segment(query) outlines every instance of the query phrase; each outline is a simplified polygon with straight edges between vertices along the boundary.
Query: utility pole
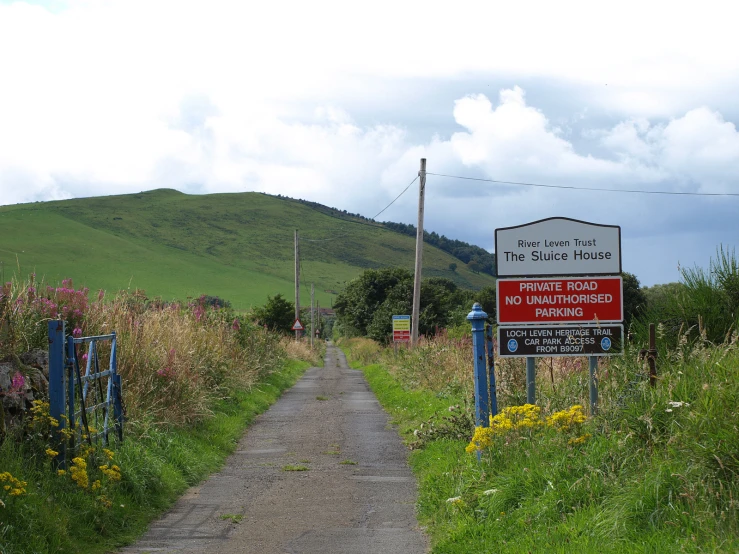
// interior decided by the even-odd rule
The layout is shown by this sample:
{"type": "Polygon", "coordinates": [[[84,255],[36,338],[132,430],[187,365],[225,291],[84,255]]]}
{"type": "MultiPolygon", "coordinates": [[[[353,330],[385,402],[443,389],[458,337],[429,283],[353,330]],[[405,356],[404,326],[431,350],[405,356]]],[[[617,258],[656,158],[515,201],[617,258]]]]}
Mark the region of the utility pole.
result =
{"type": "MultiPolygon", "coordinates": [[[[299,266],[299,251],[298,230],[295,228],[294,239],[295,263],[295,319],[298,320],[300,315],[299,284],[300,271],[299,266]]],[[[295,334],[296,341],[300,338],[300,331],[296,329],[295,334]]]]}
{"type": "Polygon", "coordinates": [[[411,330],[411,346],[416,346],[418,342],[419,334],[420,291],[421,285],[423,238],[424,199],[426,176],[426,159],[422,157],[420,161],[419,182],[419,193],[418,216],[414,280],[413,300],[411,330]]]}
{"type": "Polygon", "coordinates": [[[310,343],[311,349],[313,349],[314,341],[315,330],[314,303],[314,285],[312,282],[311,287],[311,328],[310,326],[311,332],[310,343]]]}

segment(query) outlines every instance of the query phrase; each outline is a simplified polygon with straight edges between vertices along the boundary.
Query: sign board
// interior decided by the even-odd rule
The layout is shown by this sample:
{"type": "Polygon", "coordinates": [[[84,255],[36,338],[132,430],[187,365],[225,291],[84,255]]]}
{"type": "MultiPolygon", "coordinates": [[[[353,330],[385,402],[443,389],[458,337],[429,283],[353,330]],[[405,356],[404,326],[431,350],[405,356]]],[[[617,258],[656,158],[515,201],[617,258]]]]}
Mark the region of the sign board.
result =
{"type": "Polygon", "coordinates": [[[602,356],[621,355],[623,351],[623,325],[566,325],[556,326],[543,326],[498,327],[498,355],[502,357],[555,357],[578,356],[602,356]]]}
{"type": "Polygon", "coordinates": [[[411,315],[392,315],[393,335],[393,342],[410,342],[411,326],[411,315]]]}
{"type": "Polygon", "coordinates": [[[303,325],[300,321],[299,319],[295,319],[295,321],[292,327],[290,328],[294,331],[300,331],[304,330],[304,326],[303,325]]]}
{"type": "Polygon", "coordinates": [[[616,275],[622,272],[620,226],[595,224],[568,218],[557,217],[545,219],[513,227],[495,229],[495,248],[497,272],[498,277],[524,277],[571,275],[616,275]]]}
{"type": "Polygon", "coordinates": [[[621,277],[574,277],[569,278],[519,279],[498,279],[497,284],[496,302],[497,322],[502,325],[509,324],[535,324],[565,322],[580,323],[621,322],[623,318],[622,283],[621,277]]]}

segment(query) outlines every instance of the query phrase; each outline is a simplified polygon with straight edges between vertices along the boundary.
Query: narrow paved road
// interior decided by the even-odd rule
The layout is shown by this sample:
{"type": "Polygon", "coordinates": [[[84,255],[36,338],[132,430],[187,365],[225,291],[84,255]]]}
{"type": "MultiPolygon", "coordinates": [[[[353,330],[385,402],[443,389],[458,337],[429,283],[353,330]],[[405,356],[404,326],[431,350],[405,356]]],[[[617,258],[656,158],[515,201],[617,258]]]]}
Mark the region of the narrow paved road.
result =
{"type": "Polygon", "coordinates": [[[427,542],[415,519],[416,482],[406,463],[407,452],[360,372],[348,368],[344,355],[338,348],[328,346],[324,368],[310,368],[301,380],[251,426],[222,471],[189,492],[134,545],[119,551],[126,554],[161,553],[216,553],[373,554],[420,554],[427,551],[427,542]],[[307,467],[308,471],[287,471],[291,467],[307,467]]]}

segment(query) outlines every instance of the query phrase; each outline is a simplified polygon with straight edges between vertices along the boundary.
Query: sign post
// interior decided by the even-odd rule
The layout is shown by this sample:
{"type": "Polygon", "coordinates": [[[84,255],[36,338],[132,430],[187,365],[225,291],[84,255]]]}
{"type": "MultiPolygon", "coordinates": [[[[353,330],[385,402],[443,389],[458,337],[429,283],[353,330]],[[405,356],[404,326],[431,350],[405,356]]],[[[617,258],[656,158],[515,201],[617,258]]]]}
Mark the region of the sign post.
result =
{"type": "Polygon", "coordinates": [[[555,217],[532,222],[527,224],[495,230],[495,246],[497,271],[496,300],[498,331],[498,355],[502,357],[527,357],[527,403],[535,403],[535,379],[536,357],[589,356],[590,414],[597,410],[597,373],[598,357],[623,354],[623,284],[620,275],[622,268],[620,227],[586,222],[568,218],[555,217]]]}
{"type": "Polygon", "coordinates": [[[410,342],[411,338],[411,315],[393,315],[392,318],[393,340],[395,343],[402,342],[410,342]]]}

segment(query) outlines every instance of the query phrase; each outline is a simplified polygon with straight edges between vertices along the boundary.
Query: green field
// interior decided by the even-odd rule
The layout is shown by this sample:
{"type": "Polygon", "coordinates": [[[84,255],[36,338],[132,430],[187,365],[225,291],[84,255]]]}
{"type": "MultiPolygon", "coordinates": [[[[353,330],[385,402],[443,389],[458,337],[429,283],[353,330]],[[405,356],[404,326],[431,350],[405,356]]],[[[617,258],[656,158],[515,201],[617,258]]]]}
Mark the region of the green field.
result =
{"type": "MultiPolygon", "coordinates": [[[[69,276],[77,286],[113,291],[142,288],[151,298],[180,299],[207,294],[229,300],[238,311],[265,303],[267,296],[281,293],[292,300],[294,293],[294,229],[299,229],[301,260],[301,306],[310,305],[310,284],[315,283],[316,299],[323,308],[331,306],[334,291],[340,291],[346,283],[367,268],[402,267],[413,270],[415,239],[361,220],[333,215],[330,210],[318,209],[290,199],[257,193],[187,195],[167,188],[136,194],[36,203],[0,207],[0,265],[5,281],[14,275],[24,279],[32,272],[52,285],[69,276]]],[[[460,287],[477,289],[494,283],[491,276],[473,273],[452,256],[428,244],[424,248],[424,277],[441,276],[453,279],[460,287]],[[448,266],[454,261],[460,267],[453,273],[448,266]]]]}

